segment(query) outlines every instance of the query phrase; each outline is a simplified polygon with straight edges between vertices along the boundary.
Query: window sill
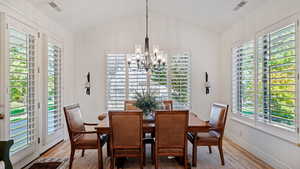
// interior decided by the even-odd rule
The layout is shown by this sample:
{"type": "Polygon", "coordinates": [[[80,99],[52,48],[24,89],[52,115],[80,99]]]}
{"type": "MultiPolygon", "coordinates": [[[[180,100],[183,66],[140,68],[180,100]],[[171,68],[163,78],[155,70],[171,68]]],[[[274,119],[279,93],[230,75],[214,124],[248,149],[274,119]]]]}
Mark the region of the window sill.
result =
{"type": "Polygon", "coordinates": [[[256,125],[252,123],[245,121],[237,117],[231,117],[231,120],[235,121],[239,123],[247,126],[262,132],[264,133],[275,137],[293,144],[299,147],[300,147],[299,136],[297,132],[293,132],[289,130],[287,130],[269,125],[260,123],[261,122],[256,122],[257,124],[256,125]]]}

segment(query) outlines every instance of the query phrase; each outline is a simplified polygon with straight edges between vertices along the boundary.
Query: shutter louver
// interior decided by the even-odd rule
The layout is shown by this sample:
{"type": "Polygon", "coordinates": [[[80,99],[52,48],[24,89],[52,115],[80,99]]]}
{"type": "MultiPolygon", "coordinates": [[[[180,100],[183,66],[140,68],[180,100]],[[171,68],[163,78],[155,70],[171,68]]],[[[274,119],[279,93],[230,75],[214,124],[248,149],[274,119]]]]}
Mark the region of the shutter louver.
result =
{"type": "Polygon", "coordinates": [[[48,43],[48,101],[48,131],[48,135],[52,134],[56,131],[62,128],[62,115],[61,94],[61,48],[51,43],[48,43]]]}
{"type": "Polygon", "coordinates": [[[9,94],[10,129],[10,139],[14,139],[14,144],[11,149],[12,154],[16,153],[24,149],[34,142],[35,138],[35,132],[34,134],[35,125],[34,121],[35,113],[35,71],[34,67],[35,49],[35,37],[29,34],[18,31],[13,28],[9,28],[9,94]]]}
{"type": "Polygon", "coordinates": [[[297,81],[296,48],[296,24],[292,24],[259,37],[258,38],[258,87],[258,120],[293,129],[295,128],[297,97],[297,81]]]}
{"type": "Polygon", "coordinates": [[[190,56],[186,53],[182,53],[184,54],[175,55],[171,56],[170,61],[170,75],[169,73],[170,83],[169,85],[170,89],[170,97],[172,101],[173,99],[173,105],[174,109],[190,109],[190,56]]]}
{"type": "Polygon", "coordinates": [[[126,97],[126,55],[118,54],[111,54],[107,55],[107,77],[106,92],[107,106],[107,110],[123,110],[124,108],[124,101],[126,97]]]}
{"type": "Polygon", "coordinates": [[[232,74],[233,80],[233,91],[232,95],[233,101],[233,106],[234,112],[237,112],[245,116],[253,116],[255,112],[255,60],[254,43],[255,42],[251,41],[245,43],[239,47],[233,49],[233,76],[232,74]]]}

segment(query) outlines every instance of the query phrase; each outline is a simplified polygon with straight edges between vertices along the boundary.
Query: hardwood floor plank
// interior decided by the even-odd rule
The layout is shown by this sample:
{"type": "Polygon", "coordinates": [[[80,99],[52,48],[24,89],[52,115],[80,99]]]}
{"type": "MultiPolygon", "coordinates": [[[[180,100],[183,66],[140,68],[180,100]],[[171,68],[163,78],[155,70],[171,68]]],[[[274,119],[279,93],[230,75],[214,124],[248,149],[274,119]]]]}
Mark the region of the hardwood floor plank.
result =
{"type": "MultiPolygon", "coordinates": [[[[193,169],[273,169],[271,167],[242,148],[229,140],[225,138],[224,143],[224,148],[225,166],[222,167],[217,147],[212,147],[213,154],[209,154],[208,147],[199,147],[198,152],[197,167],[193,167],[193,169]]],[[[86,150],[84,157],[81,157],[81,151],[76,151],[73,165],[73,169],[97,169],[97,150],[86,150]]],[[[63,142],[54,147],[47,152],[42,155],[42,157],[51,157],[62,158],[69,157],[70,153],[70,142],[63,142]]],[[[180,169],[182,168],[175,159],[160,158],[160,169],[180,169]]],[[[139,169],[139,163],[138,159],[128,159],[125,164],[123,168],[130,169],[139,169]]],[[[106,146],[104,146],[103,155],[103,161],[105,169],[110,169],[110,161],[106,154],[106,146]]],[[[151,162],[150,154],[148,153],[146,165],[143,169],[155,169],[151,162]]],[[[192,158],[192,148],[189,143],[188,152],[188,159],[191,160],[192,158]]],[[[151,149],[148,145],[147,152],[151,149]]]]}

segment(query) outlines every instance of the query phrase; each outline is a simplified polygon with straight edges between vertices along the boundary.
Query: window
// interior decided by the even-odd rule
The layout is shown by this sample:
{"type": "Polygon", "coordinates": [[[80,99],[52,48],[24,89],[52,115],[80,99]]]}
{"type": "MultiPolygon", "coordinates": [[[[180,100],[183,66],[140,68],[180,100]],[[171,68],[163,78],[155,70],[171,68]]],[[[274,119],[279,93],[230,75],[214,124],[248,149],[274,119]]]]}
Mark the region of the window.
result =
{"type": "Polygon", "coordinates": [[[9,127],[10,129],[10,139],[14,139],[14,144],[11,149],[11,153],[14,154],[28,147],[34,143],[34,134],[35,125],[34,121],[35,113],[35,71],[34,67],[35,53],[35,37],[31,34],[19,31],[13,27],[9,27],[8,33],[9,33],[8,39],[9,41],[9,107],[10,123],[9,127]]]}
{"type": "Polygon", "coordinates": [[[106,76],[107,84],[106,88],[107,108],[109,110],[120,110],[124,109],[124,100],[126,100],[126,91],[127,93],[126,86],[126,76],[127,78],[126,71],[126,56],[121,54],[108,54],[106,60],[107,58],[107,78],[106,76]]]}
{"type": "MultiPolygon", "coordinates": [[[[126,54],[107,54],[107,88],[106,92],[107,108],[109,110],[124,110],[124,100],[130,99],[134,99],[135,93],[137,92],[141,92],[147,88],[147,74],[145,70],[139,70],[133,60],[129,68],[126,61],[126,54]]],[[[174,109],[190,109],[190,56],[186,53],[175,55],[168,58],[169,62],[165,69],[160,70],[151,72],[150,82],[150,86],[151,92],[155,94],[159,100],[159,101],[172,99],[174,103],[174,109]]]]}
{"type": "Polygon", "coordinates": [[[233,103],[233,111],[237,113],[241,116],[256,120],[257,122],[282,128],[292,131],[296,131],[297,125],[297,87],[298,81],[296,44],[297,38],[297,23],[292,23],[275,30],[259,35],[256,40],[256,45],[254,44],[254,41],[247,42],[233,49],[233,79],[232,83],[233,89],[232,95],[233,103]],[[256,46],[256,54],[255,53],[255,47],[256,46]]]}
{"type": "Polygon", "coordinates": [[[47,91],[48,97],[47,103],[48,109],[48,135],[50,135],[54,133],[62,127],[62,116],[61,112],[62,108],[61,101],[61,48],[56,45],[52,43],[48,43],[48,93],[47,91]]]}
{"type": "Polygon", "coordinates": [[[233,106],[234,112],[238,112],[243,116],[247,116],[251,118],[254,118],[255,108],[255,60],[254,41],[250,41],[245,43],[240,46],[233,49],[233,88],[236,90],[233,90],[233,106]]]}

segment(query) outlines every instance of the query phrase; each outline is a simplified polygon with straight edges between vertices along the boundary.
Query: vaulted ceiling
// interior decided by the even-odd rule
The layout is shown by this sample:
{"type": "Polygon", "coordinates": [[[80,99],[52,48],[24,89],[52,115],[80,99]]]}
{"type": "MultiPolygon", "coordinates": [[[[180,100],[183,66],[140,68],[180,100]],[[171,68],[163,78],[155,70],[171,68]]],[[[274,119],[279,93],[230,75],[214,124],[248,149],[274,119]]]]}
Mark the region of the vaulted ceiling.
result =
{"type": "MultiPolygon", "coordinates": [[[[237,11],[233,10],[241,0],[149,0],[150,6],[150,13],[156,13],[160,15],[164,15],[173,17],[184,20],[191,23],[199,25],[206,28],[220,33],[234,23],[243,16],[257,8],[264,3],[271,0],[247,0],[248,2],[244,7],[237,11]]],[[[33,4],[36,7],[41,10],[47,15],[70,30],[75,31],[89,27],[96,23],[104,23],[108,21],[113,20],[122,16],[143,16],[145,8],[145,0],[56,0],[58,4],[61,4],[62,11],[58,12],[48,5],[49,0],[26,0],[33,4]]]]}

